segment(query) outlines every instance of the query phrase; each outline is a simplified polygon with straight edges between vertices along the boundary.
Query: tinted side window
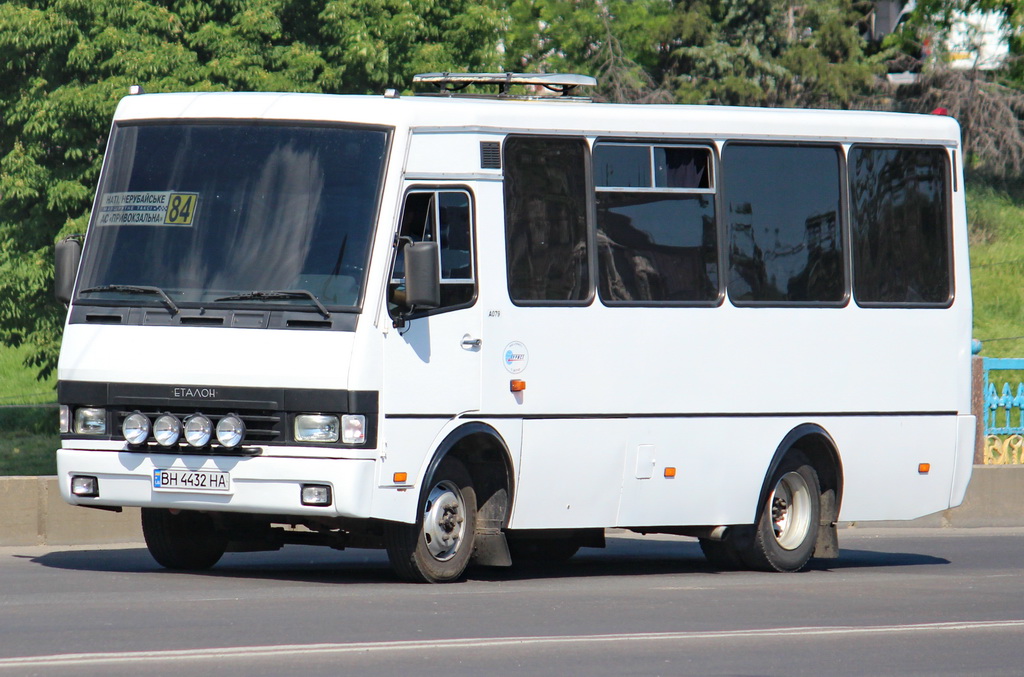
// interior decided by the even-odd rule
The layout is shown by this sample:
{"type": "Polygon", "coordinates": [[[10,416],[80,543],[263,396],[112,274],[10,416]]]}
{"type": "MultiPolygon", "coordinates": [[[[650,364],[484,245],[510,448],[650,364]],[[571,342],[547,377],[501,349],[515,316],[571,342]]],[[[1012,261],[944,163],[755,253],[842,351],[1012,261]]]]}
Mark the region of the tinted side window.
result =
{"type": "Polygon", "coordinates": [[[854,257],[854,294],[858,303],[891,305],[910,304],[947,305],[951,298],[950,249],[950,229],[947,158],[945,150],[933,148],[853,147],[849,157],[854,257]]]}
{"type": "Polygon", "coordinates": [[[845,287],[842,242],[839,150],[831,147],[728,144],[723,154],[723,168],[729,236],[729,295],[734,302],[842,304],[845,297],[845,287]]]}
{"type": "Polygon", "coordinates": [[[600,296],[607,303],[658,303],[713,301],[718,298],[718,263],[714,192],[711,188],[712,153],[707,147],[673,147],[644,144],[600,143],[594,147],[594,159],[597,207],[597,237],[600,296]]]}
{"type": "Polygon", "coordinates": [[[584,140],[558,137],[509,137],[504,145],[506,229],[509,293],[514,301],[580,302],[590,298],[590,282],[587,234],[587,208],[586,173],[587,147],[584,140]]]}

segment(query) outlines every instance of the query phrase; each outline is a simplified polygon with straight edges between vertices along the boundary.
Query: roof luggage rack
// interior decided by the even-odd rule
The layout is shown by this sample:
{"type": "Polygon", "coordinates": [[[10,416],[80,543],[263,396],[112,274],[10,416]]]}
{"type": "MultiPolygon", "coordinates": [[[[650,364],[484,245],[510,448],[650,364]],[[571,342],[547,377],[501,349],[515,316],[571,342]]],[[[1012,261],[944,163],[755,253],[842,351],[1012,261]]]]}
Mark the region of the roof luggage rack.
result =
{"type": "Polygon", "coordinates": [[[498,86],[497,98],[518,98],[522,99],[555,98],[540,94],[531,94],[521,95],[511,94],[510,90],[513,85],[523,85],[537,89],[542,88],[556,93],[562,97],[577,99],[587,99],[571,95],[577,87],[597,85],[596,79],[590,76],[575,74],[506,73],[445,73],[426,73],[418,74],[413,77],[413,83],[427,83],[435,85],[439,90],[438,94],[450,96],[461,91],[471,85],[498,86]]]}

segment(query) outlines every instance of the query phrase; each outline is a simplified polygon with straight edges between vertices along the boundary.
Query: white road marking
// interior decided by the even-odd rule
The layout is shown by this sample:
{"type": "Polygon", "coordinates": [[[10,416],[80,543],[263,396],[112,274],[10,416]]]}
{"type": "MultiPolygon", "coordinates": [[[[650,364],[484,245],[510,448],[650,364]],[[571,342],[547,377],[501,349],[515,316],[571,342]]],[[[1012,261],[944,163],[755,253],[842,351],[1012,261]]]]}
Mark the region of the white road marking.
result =
{"type": "Polygon", "coordinates": [[[255,646],[155,651],[61,654],[0,659],[0,668],[31,668],[65,666],[83,667],[108,664],[196,661],[231,658],[236,659],[274,657],[297,657],[319,655],[339,655],[355,653],[436,650],[449,651],[454,648],[486,648],[573,644],[592,644],[624,642],[681,641],[778,637],[792,637],[913,633],[958,632],[976,630],[1024,629],[1024,619],[999,621],[973,621],[873,626],[798,627],[720,631],[611,634],[542,637],[538,636],[481,638],[442,638],[426,640],[255,646]]]}

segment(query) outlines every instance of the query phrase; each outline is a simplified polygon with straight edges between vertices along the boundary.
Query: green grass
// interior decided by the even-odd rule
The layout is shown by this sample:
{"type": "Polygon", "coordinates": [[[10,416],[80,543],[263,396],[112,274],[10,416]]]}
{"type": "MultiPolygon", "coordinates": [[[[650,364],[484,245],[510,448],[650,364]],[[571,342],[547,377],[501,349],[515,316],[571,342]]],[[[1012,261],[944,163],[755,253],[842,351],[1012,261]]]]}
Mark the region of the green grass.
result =
{"type": "Polygon", "coordinates": [[[60,443],[58,428],[57,409],[53,407],[26,407],[13,405],[56,403],[56,377],[42,381],[36,380],[36,369],[24,367],[23,362],[27,353],[25,348],[16,349],[0,345],[0,476],[23,475],[51,475],[56,473],[56,462],[55,453],[60,443]]]}
{"type": "Polygon", "coordinates": [[[971,230],[971,267],[974,304],[974,337],[983,341],[982,355],[990,357],[1024,357],[1024,203],[1015,201],[1006,193],[985,185],[969,184],[967,194],[968,218],[971,230]]]}
{"type": "Polygon", "coordinates": [[[24,361],[28,354],[27,347],[13,348],[0,344],[0,406],[12,404],[40,404],[56,402],[56,377],[52,376],[44,381],[39,381],[36,377],[37,372],[35,368],[24,367],[24,361]]]}
{"type": "Polygon", "coordinates": [[[56,475],[56,464],[55,453],[60,444],[57,407],[52,406],[42,407],[6,406],[0,408],[0,476],[15,475],[56,475]]]}
{"type": "Polygon", "coordinates": [[[60,444],[60,438],[56,433],[48,435],[4,431],[0,438],[0,476],[37,475],[56,475],[56,452],[60,444]]]}

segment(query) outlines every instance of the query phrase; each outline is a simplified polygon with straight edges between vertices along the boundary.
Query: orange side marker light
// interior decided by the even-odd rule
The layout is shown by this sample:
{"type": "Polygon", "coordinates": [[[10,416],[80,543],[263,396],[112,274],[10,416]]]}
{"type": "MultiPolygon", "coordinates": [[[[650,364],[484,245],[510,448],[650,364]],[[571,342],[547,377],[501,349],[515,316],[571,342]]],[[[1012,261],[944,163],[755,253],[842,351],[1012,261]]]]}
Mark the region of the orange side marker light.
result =
{"type": "Polygon", "coordinates": [[[408,477],[406,472],[395,472],[393,475],[393,479],[394,483],[398,484],[407,482],[408,477]]]}
{"type": "Polygon", "coordinates": [[[928,474],[930,471],[930,463],[920,463],[918,466],[918,470],[919,474],[928,474]]]}
{"type": "Polygon", "coordinates": [[[666,467],[664,470],[664,477],[670,479],[675,478],[676,474],[676,467],[666,467]]]}
{"type": "Polygon", "coordinates": [[[514,379],[510,381],[510,392],[523,392],[526,388],[526,382],[523,380],[514,379]]]}

